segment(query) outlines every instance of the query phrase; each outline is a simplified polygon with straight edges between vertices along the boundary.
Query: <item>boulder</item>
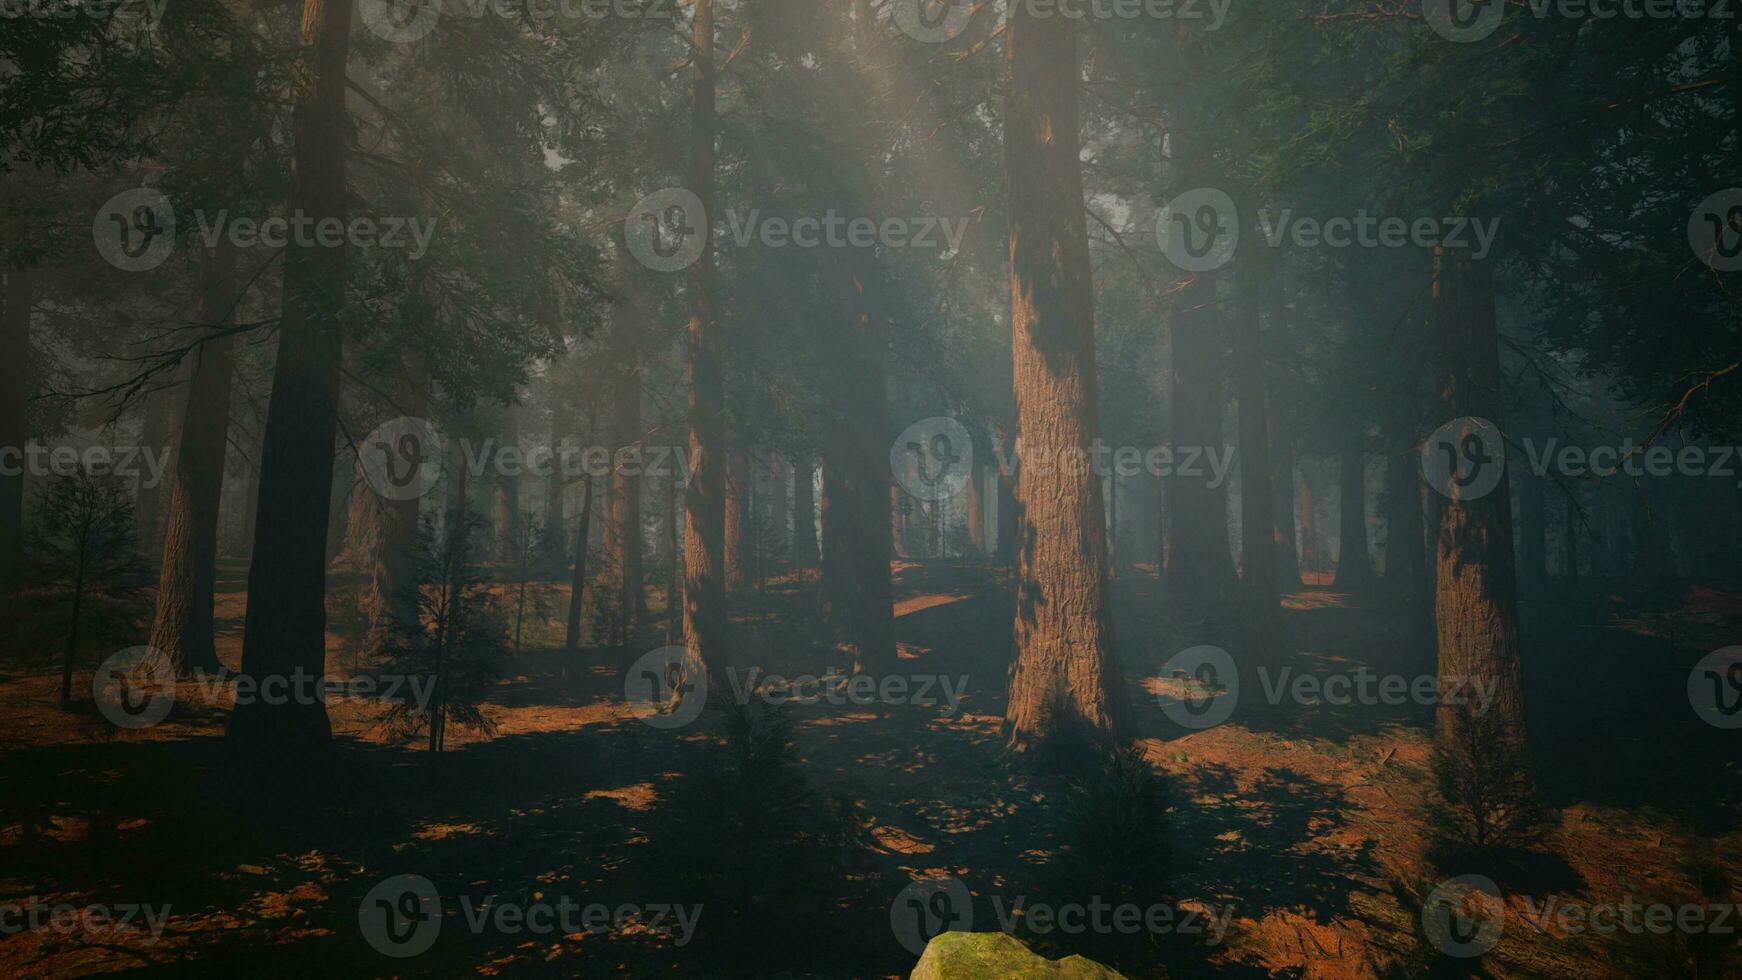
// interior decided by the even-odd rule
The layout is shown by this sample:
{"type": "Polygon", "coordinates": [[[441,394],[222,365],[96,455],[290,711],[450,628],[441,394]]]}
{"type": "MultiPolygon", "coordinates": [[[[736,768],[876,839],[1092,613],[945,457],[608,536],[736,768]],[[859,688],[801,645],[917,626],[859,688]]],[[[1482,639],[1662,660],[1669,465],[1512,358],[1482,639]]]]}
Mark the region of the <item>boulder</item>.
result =
{"type": "Polygon", "coordinates": [[[1072,956],[1055,961],[1038,956],[1012,936],[1001,932],[976,932],[948,931],[931,939],[909,980],[1009,980],[1013,978],[1045,978],[1049,980],[1125,980],[1122,974],[1082,956],[1072,956]]]}

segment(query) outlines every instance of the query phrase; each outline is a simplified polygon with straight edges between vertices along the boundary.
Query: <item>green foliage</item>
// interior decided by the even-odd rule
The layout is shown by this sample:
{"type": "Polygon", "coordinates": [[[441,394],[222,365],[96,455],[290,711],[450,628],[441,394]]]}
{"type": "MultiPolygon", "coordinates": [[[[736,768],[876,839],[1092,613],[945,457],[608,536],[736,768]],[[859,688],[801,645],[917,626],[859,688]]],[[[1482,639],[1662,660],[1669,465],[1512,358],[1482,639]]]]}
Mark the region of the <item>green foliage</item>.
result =
{"type": "Polygon", "coordinates": [[[1487,853],[1522,850],[1539,844],[1556,823],[1553,813],[1542,801],[1530,769],[1526,748],[1514,732],[1507,731],[1495,715],[1463,707],[1440,709],[1459,712],[1458,723],[1451,728],[1451,736],[1437,739],[1430,763],[1436,794],[1428,816],[1446,843],[1456,849],[1487,853]]]}
{"type": "Polygon", "coordinates": [[[55,479],[33,503],[26,539],[26,583],[17,596],[22,649],[77,657],[90,650],[126,643],[142,629],[147,605],[149,566],[139,554],[131,490],[122,479],[81,473],[55,479]]]}
{"type": "Polygon", "coordinates": [[[419,594],[417,622],[391,622],[383,652],[382,674],[406,676],[405,698],[389,707],[382,719],[387,732],[398,738],[427,737],[431,752],[443,751],[449,725],[485,734],[493,733],[496,725],[482,705],[500,674],[500,661],[509,648],[509,623],[501,600],[472,557],[483,522],[471,511],[451,510],[439,529],[433,518],[426,515],[419,532],[416,579],[419,594]]]}

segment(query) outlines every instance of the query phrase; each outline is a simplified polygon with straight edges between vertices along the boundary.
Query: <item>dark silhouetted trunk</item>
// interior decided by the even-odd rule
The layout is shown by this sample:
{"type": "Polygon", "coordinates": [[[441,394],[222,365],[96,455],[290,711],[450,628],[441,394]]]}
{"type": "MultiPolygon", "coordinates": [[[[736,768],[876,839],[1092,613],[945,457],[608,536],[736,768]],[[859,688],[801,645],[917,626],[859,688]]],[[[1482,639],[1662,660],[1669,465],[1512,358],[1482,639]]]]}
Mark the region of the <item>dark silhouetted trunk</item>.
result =
{"type": "MultiPolygon", "coordinates": [[[[233,336],[208,338],[196,351],[180,431],[150,644],[170,656],[180,673],[220,671],[213,634],[213,611],[218,532],[232,388],[233,336]]],[[[202,328],[228,326],[236,292],[234,257],[228,246],[221,245],[202,254],[200,290],[195,318],[202,328]]]]}
{"type": "Polygon", "coordinates": [[[500,456],[502,450],[519,446],[519,411],[511,407],[504,415],[504,432],[496,450],[494,512],[493,525],[496,535],[494,552],[497,560],[507,566],[518,563],[518,552],[522,544],[521,538],[520,485],[518,467],[510,465],[500,456]]]}
{"type": "MultiPolygon", "coordinates": [[[[269,677],[323,676],[325,663],[325,561],[342,346],[341,331],[346,258],[343,247],[286,250],[278,351],[262,448],[258,526],[249,580],[242,672],[257,683],[269,677]]],[[[303,51],[293,90],[293,153],[287,211],[316,220],[347,220],[346,153],[350,132],[344,104],[353,0],[304,0],[301,37],[303,51]]],[[[290,698],[277,705],[260,698],[237,706],[231,717],[227,735],[258,770],[273,757],[299,763],[330,741],[330,722],[322,700],[290,698]]]]}
{"type": "Polygon", "coordinates": [[[1339,457],[1339,552],[1334,588],[1349,592],[1360,591],[1373,585],[1375,575],[1370,554],[1366,519],[1365,456],[1358,448],[1342,451],[1339,457]]]}
{"type": "MultiPolygon", "coordinates": [[[[33,300],[32,271],[20,268],[6,269],[4,297],[0,304],[0,377],[0,453],[24,453],[29,439],[28,409],[30,390],[30,325],[33,300]]],[[[5,459],[0,467],[0,577],[9,577],[22,568],[22,542],[24,526],[24,468],[21,455],[17,460],[5,459]]]]}
{"type": "MultiPolygon", "coordinates": [[[[620,590],[619,605],[630,635],[638,634],[647,622],[647,608],[644,587],[642,518],[642,479],[638,468],[613,465],[614,558],[620,590]]],[[[644,324],[639,316],[627,316],[620,325],[624,336],[618,338],[618,368],[613,391],[614,451],[642,447],[641,383],[638,346],[632,333],[644,324]]],[[[639,307],[632,302],[626,309],[638,311],[639,307]]]]}
{"type": "Polygon", "coordinates": [[[816,567],[820,560],[818,548],[814,478],[814,466],[810,452],[800,452],[795,460],[793,505],[794,515],[792,558],[795,567],[802,570],[816,567]]]}
{"type": "Polygon", "coordinates": [[[751,478],[748,454],[740,449],[734,449],[728,454],[725,514],[725,576],[728,591],[738,591],[746,586],[751,576],[752,546],[749,514],[751,503],[751,478]]]}
{"type": "MultiPolygon", "coordinates": [[[[1183,307],[1173,318],[1170,333],[1172,349],[1172,441],[1176,454],[1186,451],[1221,451],[1223,402],[1221,377],[1222,353],[1217,322],[1216,282],[1207,274],[1199,274],[1182,298],[1183,307]]],[[[1194,472],[1176,472],[1167,483],[1169,535],[1167,581],[1170,592],[1189,598],[1208,598],[1232,594],[1235,578],[1230,550],[1225,489],[1212,486],[1206,471],[1201,466],[1194,472]]]]}
{"type": "Polygon", "coordinates": [[[1062,463],[1074,452],[1086,452],[1098,435],[1093,293],[1079,157],[1075,26],[1063,18],[1039,18],[1026,7],[1012,10],[1005,33],[1008,68],[1005,113],[1014,393],[1025,464],[1017,491],[1021,508],[1015,625],[1016,655],[1011,668],[1006,723],[1012,746],[1020,750],[1085,737],[1105,746],[1118,745],[1128,708],[1119,666],[1115,657],[1108,595],[1105,515],[1098,476],[1062,463]]]}
{"type": "Polygon", "coordinates": [[[570,599],[568,608],[565,650],[576,653],[580,647],[589,553],[594,491],[594,478],[590,475],[582,475],[584,485],[577,530],[575,537],[570,599]]]}
{"type": "Polygon", "coordinates": [[[977,462],[970,473],[965,512],[967,557],[977,560],[985,559],[987,553],[984,505],[984,487],[985,469],[977,462]]]}
{"type": "Polygon", "coordinates": [[[1260,299],[1263,294],[1260,267],[1249,257],[1240,264],[1235,329],[1235,378],[1238,412],[1242,531],[1242,602],[1247,623],[1263,627],[1260,634],[1267,643],[1274,639],[1271,628],[1276,625],[1279,597],[1275,576],[1277,567],[1268,418],[1265,400],[1265,353],[1261,334],[1260,299]]]}

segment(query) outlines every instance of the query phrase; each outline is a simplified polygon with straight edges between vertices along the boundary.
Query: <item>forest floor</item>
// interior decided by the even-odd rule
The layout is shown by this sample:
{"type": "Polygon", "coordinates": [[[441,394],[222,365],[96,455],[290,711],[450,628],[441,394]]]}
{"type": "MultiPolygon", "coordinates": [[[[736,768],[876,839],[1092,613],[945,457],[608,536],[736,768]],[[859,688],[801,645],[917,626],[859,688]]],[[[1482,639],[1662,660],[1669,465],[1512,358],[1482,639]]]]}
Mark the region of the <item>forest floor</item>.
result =
{"type": "MultiPolygon", "coordinates": [[[[60,976],[128,969],[199,975],[673,975],[905,976],[917,959],[898,942],[891,910],[903,887],[920,876],[955,875],[973,892],[974,929],[999,929],[999,909],[1053,895],[1047,869],[1070,817],[1064,795],[1005,754],[999,730],[1010,645],[1009,583],[987,568],[940,561],[898,564],[897,625],[903,672],[967,678],[959,712],[914,704],[876,709],[818,703],[792,707],[796,753],[813,801],[849,824],[845,854],[730,840],[731,819],[694,792],[698,768],[712,763],[717,724],[658,731],[632,716],[623,700],[623,668],[646,648],[563,655],[542,615],[488,701],[494,735],[455,734],[441,760],[384,738],[368,702],[331,703],[337,748],[325,783],[282,785],[283,807],[249,808],[221,743],[230,704],[183,683],[175,713],[152,729],[115,733],[90,710],[88,672],[73,711],[58,707],[58,672],[14,672],[0,678],[0,904],[168,906],[161,935],[89,921],[71,929],[0,930],[0,975],[60,976]],[[686,903],[704,893],[738,905],[710,937],[704,910],[693,946],[640,920],[559,935],[471,928],[461,902],[686,903]],[[387,959],[360,937],[358,906],[377,881],[410,872],[430,879],[448,911],[433,949],[413,959],[387,959]]],[[[1268,721],[1188,731],[1169,720],[1161,665],[1178,650],[1236,631],[1229,612],[1169,603],[1150,568],[1120,574],[1114,611],[1143,754],[1169,785],[1172,867],[1156,898],[1226,929],[1142,938],[1023,934],[1050,956],[1083,951],[1132,975],[1361,977],[1471,974],[1513,977],[1688,976],[1691,961],[1742,963],[1736,934],[1571,931],[1542,907],[1734,902],[1741,877],[1736,735],[1701,724],[1686,705],[1686,673],[1703,653],[1734,642],[1742,595],[1711,591],[1526,603],[1526,682],[1535,758],[1561,822],[1531,859],[1495,869],[1450,865],[1428,853],[1428,736],[1420,713],[1403,707],[1303,704],[1268,721]],[[1508,898],[1500,944],[1478,961],[1437,956],[1419,921],[1420,903],[1436,882],[1465,872],[1493,876],[1508,898]]],[[[1287,664],[1320,676],[1357,669],[1404,672],[1400,626],[1388,605],[1314,586],[1286,597],[1287,664]]],[[[814,584],[782,577],[740,603],[733,634],[738,659],[794,676],[848,664],[799,626],[814,607],[814,584]]],[[[243,613],[241,569],[227,568],[219,601],[220,657],[237,664],[243,613]]],[[[338,674],[355,665],[339,586],[328,658],[338,674]]],[[[554,586],[541,594],[545,609],[562,610],[567,596],[554,586]]],[[[799,793],[784,782],[743,792],[799,793]]]]}

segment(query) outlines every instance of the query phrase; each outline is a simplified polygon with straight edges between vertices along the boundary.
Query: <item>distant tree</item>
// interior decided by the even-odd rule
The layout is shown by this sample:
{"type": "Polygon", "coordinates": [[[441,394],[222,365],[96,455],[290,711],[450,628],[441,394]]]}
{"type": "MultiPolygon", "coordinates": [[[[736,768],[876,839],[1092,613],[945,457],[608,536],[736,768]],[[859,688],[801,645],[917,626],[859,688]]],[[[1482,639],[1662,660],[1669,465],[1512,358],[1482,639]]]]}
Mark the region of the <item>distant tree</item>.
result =
{"type": "Polygon", "coordinates": [[[389,733],[399,738],[426,737],[430,753],[440,753],[445,747],[449,724],[490,735],[496,727],[480,704],[500,672],[500,661],[510,645],[504,606],[480,571],[473,556],[485,522],[477,513],[457,508],[448,514],[439,531],[433,518],[425,517],[420,530],[417,581],[419,589],[418,617],[397,620],[385,652],[382,672],[407,676],[406,698],[390,707],[383,721],[389,733]]]}
{"type": "Polygon", "coordinates": [[[25,591],[30,607],[28,621],[59,632],[63,629],[61,705],[70,704],[74,667],[81,645],[121,636],[138,623],[148,568],[136,549],[135,512],[130,493],[123,480],[84,473],[56,480],[36,503],[27,537],[30,585],[25,591]]]}

